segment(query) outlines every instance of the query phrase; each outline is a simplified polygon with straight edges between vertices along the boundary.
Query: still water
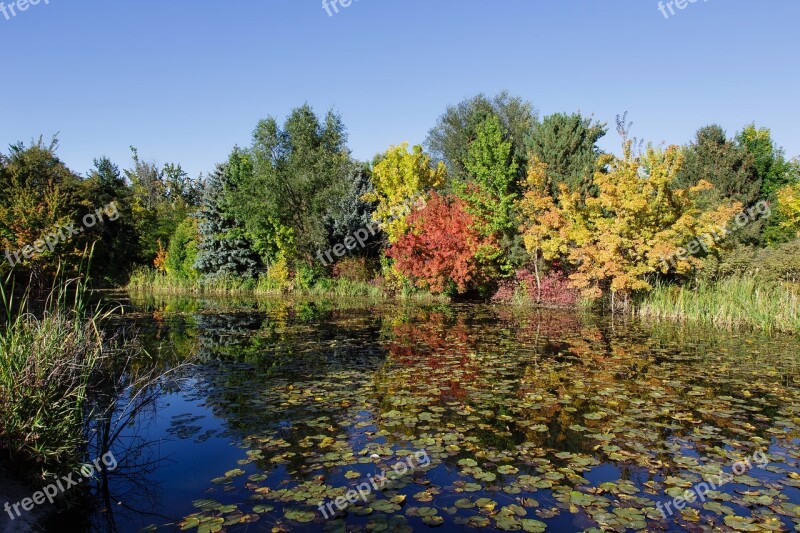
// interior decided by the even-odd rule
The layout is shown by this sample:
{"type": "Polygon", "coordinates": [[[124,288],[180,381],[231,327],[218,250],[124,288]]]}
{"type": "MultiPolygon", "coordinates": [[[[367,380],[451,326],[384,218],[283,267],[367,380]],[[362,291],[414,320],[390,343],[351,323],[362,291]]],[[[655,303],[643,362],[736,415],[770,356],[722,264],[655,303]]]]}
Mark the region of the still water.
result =
{"type": "Polygon", "coordinates": [[[792,531],[800,524],[800,440],[799,340],[577,314],[477,305],[440,306],[335,304],[320,302],[131,298],[119,327],[134,328],[149,356],[140,364],[176,369],[170,381],[152,393],[154,401],[140,409],[114,441],[114,452],[122,466],[109,477],[91,527],[104,531],[425,531],[433,527],[441,531],[792,531]]]}

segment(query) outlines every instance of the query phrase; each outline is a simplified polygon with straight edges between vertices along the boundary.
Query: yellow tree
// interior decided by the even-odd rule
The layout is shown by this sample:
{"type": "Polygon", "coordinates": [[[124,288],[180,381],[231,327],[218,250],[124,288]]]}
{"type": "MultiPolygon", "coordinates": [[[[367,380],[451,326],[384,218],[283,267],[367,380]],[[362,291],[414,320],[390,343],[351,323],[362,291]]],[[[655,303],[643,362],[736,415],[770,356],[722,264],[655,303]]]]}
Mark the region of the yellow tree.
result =
{"type": "Polygon", "coordinates": [[[593,181],[599,194],[584,200],[577,194],[562,188],[560,214],[565,220],[564,234],[569,242],[569,259],[577,268],[571,276],[573,284],[584,291],[585,297],[596,298],[607,292],[612,294],[612,304],[619,293],[627,304],[629,293],[651,289],[650,280],[655,272],[684,274],[701,265],[698,253],[711,251],[722,243],[720,236],[728,222],[741,210],[741,204],[721,205],[709,211],[700,210],[697,201],[701,192],[713,186],[702,180],[688,189],[676,189],[673,184],[682,163],[682,153],[678,147],[672,146],[663,151],[650,148],[642,155],[633,155],[633,141],[625,141],[622,158],[611,155],[601,155],[593,181]]]}
{"type": "Polygon", "coordinates": [[[389,242],[393,244],[408,231],[406,216],[423,199],[423,195],[427,190],[441,186],[446,178],[446,170],[443,163],[433,166],[429,155],[424,152],[421,146],[415,145],[409,153],[407,142],[400,145],[391,147],[379,157],[374,165],[372,177],[375,191],[364,196],[364,200],[379,203],[373,216],[375,220],[381,224],[381,229],[387,234],[389,242]]]}
{"type": "Polygon", "coordinates": [[[778,210],[783,219],[780,225],[796,232],[800,238],[800,183],[794,183],[783,187],[777,191],[778,210]]]}
{"type": "Polygon", "coordinates": [[[522,222],[520,229],[525,247],[532,257],[537,286],[537,299],[541,300],[541,270],[543,261],[551,261],[567,255],[568,251],[568,238],[566,221],[562,215],[551,193],[551,182],[547,172],[547,165],[542,162],[535,156],[531,154],[526,181],[523,187],[523,195],[516,206],[522,222]]]}

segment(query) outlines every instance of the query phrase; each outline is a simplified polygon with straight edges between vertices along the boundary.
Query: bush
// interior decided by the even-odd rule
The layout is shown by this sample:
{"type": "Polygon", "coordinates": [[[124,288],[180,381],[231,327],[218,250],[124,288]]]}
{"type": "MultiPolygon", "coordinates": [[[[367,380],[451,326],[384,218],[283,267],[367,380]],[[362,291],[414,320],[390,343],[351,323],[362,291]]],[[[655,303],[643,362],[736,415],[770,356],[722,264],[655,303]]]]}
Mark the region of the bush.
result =
{"type": "Polygon", "coordinates": [[[705,278],[724,278],[744,276],[753,277],[765,282],[775,283],[784,282],[800,282],[800,238],[787,243],[768,248],[738,247],[718,262],[713,259],[708,260],[705,270],[705,278]]]}
{"type": "Polygon", "coordinates": [[[303,290],[307,290],[313,288],[317,282],[323,279],[323,273],[321,269],[315,265],[310,265],[300,262],[295,269],[294,288],[303,290]]]}
{"type": "Polygon", "coordinates": [[[198,223],[196,218],[192,217],[187,217],[177,228],[171,238],[164,263],[164,267],[168,275],[173,278],[194,280],[199,277],[199,273],[194,267],[197,258],[198,236],[198,223]]]}
{"type": "Polygon", "coordinates": [[[270,265],[266,274],[259,283],[259,287],[263,289],[282,290],[289,290],[291,278],[287,262],[284,257],[280,257],[279,259],[270,265]]]}
{"type": "Polygon", "coordinates": [[[369,282],[373,277],[373,271],[368,262],[367,258],[363,257],[355,257],[353,258],[345,258],[334,265],[333,270],[333,276],[337,279],[360,282],[369,282]]]}
{"type": "Polygon", "coordinates": [[[537,286],[535,274],[527,269],[518,269],[513,279],[505,280],[500,283],[497,291],[491,300],[495,302],[502,302],[533,303],[547,307],[576,307],[580,301],[580,291],[570,286],[569,280],[563,273],[556,271],[551,271],[541,276],[541,298],[537,286]]]}

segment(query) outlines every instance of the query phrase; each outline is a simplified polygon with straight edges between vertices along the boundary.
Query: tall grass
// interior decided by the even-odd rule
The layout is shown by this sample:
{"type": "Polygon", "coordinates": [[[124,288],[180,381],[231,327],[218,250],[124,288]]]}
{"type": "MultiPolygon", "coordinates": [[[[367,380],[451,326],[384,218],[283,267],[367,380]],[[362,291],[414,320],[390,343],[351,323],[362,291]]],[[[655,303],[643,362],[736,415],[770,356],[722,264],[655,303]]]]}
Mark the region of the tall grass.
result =
{"type": "Polygon", "coordinates": [[[174,295],[199,294],[214,296],[239,295],[276,296],[290,295],[301,297],[317,297],[335,299],[362,298],[369,300],[386,300],[391,299],[433,301],[441,301],[443,297],[438,297],[423,291],[405,288],[396,294],[391,293],[376,285],[367,282],[326,278],[319,279],[309,286],[294,284],[288,287],[278,284],[264,276],[257,281],[240,279],[232,277],[223,277],[210,280],[197,280],[177,279],[157,272],[151,269],[140,269],[133,273],[127,288],[134,292],[145,292],[174,295]]]}
{"type": "Polygon", "coordinates": [[[800,286],[787,284],[766,284],[753,278],[733,277],[717,282],[701,282],[694,288],[669,285],[658,285],[636,308],[641,316],[661,319],[665,318],[711,324],[718,327],[731,328],[744,326],[771,332],[780,331],[800,334],[800,286]]]}
{"type": "Polygon", "coordinates": [[[27,293],[15,300],[12,289],[0,283],[0,303],[4,316],[0,326],[0,451],[11,464],[28,473],[33,469],[42,474],[52,467],[78,464],[85,447],[85,425],[90,387],[104,361],[103,340],[97,324],[102,315],[87,311],[85,283],[77,280],[65,282],[52,290],[41,311],[31,312],[36,305],[27,293]]]}
{"type": "Polygon", "coordinates": [[[244,280],[231,277],[221,277],[214,280],[201,282],[197,280],[167,276],[152,269],[142,268],[134,271],[131,276],[127,287],[129,290],[153,292],[165,294],[217,294],[221,295],[251,292],[255,289],[255,283],[251,280],[244,280]]]}

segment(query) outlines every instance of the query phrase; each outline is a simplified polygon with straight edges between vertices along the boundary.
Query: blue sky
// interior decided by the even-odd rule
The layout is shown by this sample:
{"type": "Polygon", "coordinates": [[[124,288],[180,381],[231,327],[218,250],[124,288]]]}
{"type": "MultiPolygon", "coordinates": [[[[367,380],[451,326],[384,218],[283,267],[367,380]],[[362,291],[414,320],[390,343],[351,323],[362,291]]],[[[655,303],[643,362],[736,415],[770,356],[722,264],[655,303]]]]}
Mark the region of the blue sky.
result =
{"type": "Polygon", "coordinates": [[[790,156],[800,155],[800,72],[798,68],[800,4],[797,0],[699,0],[665,20],[655,0],[487,0],[359,0],[330,18],[318,0],[116,0],[44,0],[8,20],[0,13],[0,62],[6,89],[0,102],[0,151],[17,141],[60,132],[60,156],[77,172],[86,173],[95,157],[106,154],[123,167],[130,165],[129,145],[135,145],[145,159],[180,163],[193,175],[209,171],[237,144],[246,146],[258,120],[272,114],[283,119],[290,109],[308,101],[320,114],[332,107],[343,116],[354,156],[364,160],[401,141],[421,142],[447,105],[481,92],[492,94],[504,89],[531,101],[541,113],[581,110],[611,125],[603,148],[617,149],[619,141],[613,127],[615,114],[629,110],[635,136],[657,142],[686,143],[700,126],[717,121],[732,134],[750,121],[769,128],[790,156]]]}

